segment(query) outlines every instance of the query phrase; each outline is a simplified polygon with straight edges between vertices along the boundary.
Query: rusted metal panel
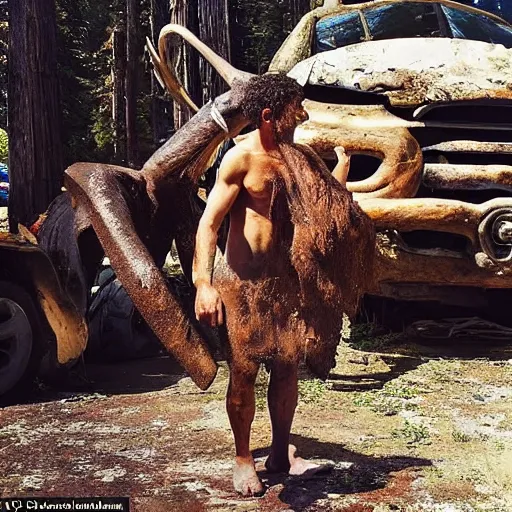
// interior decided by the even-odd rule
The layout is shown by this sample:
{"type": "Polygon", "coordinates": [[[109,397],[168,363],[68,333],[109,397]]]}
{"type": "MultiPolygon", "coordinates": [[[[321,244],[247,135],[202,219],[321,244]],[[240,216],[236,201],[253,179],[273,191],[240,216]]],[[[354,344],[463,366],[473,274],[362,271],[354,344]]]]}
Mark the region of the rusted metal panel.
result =
{"type": "Polygon", "coordinates": [[[457,140],[453,141],[447,141],[422,148],[424,152],[431,151],[454,153],[458,152],[463,153],[480,153],[487,154],[491,153],[502,154],[512,154],[512,142],[488,142],[468,140],[457,140]]]}
{"type": "Polygon", "coordinates": [[[84,318],[62,288],[59,281],[52,263],[44,252],[40,250],[38,246],[31,243],[18,236],[0,233],[0,246],[5,249],[16,251],[20,261],[20,268],[26,268],[30,273],[34,287],[37,291],[37,297],[33,298],[38,301],[45,315],[48,322],[56,337],[58,363],[65,364],[76,359],[82,354],[86,347],[88,335],[88,329],[84,318]]]}
{"type": "MultiPolygon", "coordinates": [[[[428,198],[414,198],[412,199],[367,199],[359,202],[360,206],[380,230],[395,230],[399,232],[407,232],[425,230],[449,233],[464,236],[471,242],[471,250],[458,254],[465,259],[470,259],[470,264],[492,272],[497,276],[512,275],[512,198],[497,198],[481,204],[474,204],[455,200],[428,198]]],[[[453,270],[452,281],[457,284],[462,277],[461,285],[504,288],[509,287],[511,283],[498,285],[494,278],[490,281],[482,280],[480,284],[476,281],[460,275],[462,269],[457,271],[453,270]]],[[[419,282],[430,282],[429,274],[435,274],[439,257],[446,257],[446,253],[422,251],[421,256],[431,258],[433,269],[429,269],[425,276],[419,278],[419,282]]],[[[397,282],[417,281],[418,277],[411,275],[416,272],[409,268],[411,274],[407,279],[405,271],[397,282]]],[[[377,272],[375,276],[376,282],[390,280],[377,272]]],[[[446,270],[439,267],[441,274],[446,270]]],[[[433,283],[437,283],[439,279],[434,279],[433,283]]],[[[453,253],[448,259],[453,259],[453,253]]],[[[478,271],[476,275],[482,275],[478,271]]],[[[378,243],[383,241],[379,238],[378,243]]]]}
{"type": "Polygon", "coordinates": [[[512,166],[506,165],[474,165],[436,164],[428,163],[424,165],[423,184],[427,187],[435,189],[460,190],[484,190],[495,189],[499,190],[512,191],[512,166]]]}
{"type": "Polygon", "coordinates": [[[512,50],[500,45],[468,40],[440,38],[419,38],[415,39],[396,39],[364,42],[320,53],[297,64],[289,73],[291,77],[302,77],[309,72],[308,82],[313,85],[347,87],[368,92],[378,92],[388,97],[393,106],[420,105],[424,103],[488,99],[512,99],[512,50]]]}
{"type": "Polygon", "coordinates": [[[488,261],[486,265],[480,265],[481,258],[457,257],[417,253],[409,251],[397,237],[393,236],[392,232],[378,233],[376,250],[375,277],[374,287],[370,293],[378,295],[385,295],[385,289],[381,290],[381,284],[392,283],[401,283],[475,287],[508,289],[512,287],[512,270],[511,266],[495,264],[488,261]]]}

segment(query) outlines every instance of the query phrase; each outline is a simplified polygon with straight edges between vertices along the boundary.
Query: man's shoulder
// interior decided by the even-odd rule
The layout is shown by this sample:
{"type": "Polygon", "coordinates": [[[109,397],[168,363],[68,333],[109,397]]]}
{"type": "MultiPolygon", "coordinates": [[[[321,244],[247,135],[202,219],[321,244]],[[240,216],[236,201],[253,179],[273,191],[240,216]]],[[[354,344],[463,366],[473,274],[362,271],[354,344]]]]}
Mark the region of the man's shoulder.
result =
{"type": "Polygon", "coordinates": [[[243,179],[250,165],[248,152],[243,148],[239,148],[238,145],[227,151],[222,160],[219,171],[219,175],[222,180],[230,182],[230,181],[243,179]]]}
{"type": "Polygon", "coordinates": [[[249,140],[244,139],[231,148],[229,150],[225,155],[231,154],[235,157],[243,158],[247,158],[251,156],[251,153],[255,150],[249,140]]]}
{"type": "Polygon", "coordinates": [[[250,157],[250,151],[243,145],[236,145],[228,150],[223,158],[222,163],[223,167],[233,167],[240,168],[240,166],[244,167],[250,157]]]}

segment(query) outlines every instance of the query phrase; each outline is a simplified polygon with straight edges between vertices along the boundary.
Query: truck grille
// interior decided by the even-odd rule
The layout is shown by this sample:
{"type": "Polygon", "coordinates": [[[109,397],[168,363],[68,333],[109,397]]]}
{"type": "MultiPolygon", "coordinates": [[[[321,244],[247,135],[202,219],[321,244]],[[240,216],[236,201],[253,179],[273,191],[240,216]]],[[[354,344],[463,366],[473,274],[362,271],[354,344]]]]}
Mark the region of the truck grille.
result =
{"type": "Polygon", "coordinates": [[[426,126],[421,128],[412,128],[411,132],[421,146],[425,163],[422,187],[417,195],[425,197],[451,198],[474,203],[480,203],[498,197],[512,197],[512,101],[499,101],[486,104],[472,104],[465,102],[458,105],[429,105],[415,110],[412,117],[417,121],[425,122],[426,126]]]}

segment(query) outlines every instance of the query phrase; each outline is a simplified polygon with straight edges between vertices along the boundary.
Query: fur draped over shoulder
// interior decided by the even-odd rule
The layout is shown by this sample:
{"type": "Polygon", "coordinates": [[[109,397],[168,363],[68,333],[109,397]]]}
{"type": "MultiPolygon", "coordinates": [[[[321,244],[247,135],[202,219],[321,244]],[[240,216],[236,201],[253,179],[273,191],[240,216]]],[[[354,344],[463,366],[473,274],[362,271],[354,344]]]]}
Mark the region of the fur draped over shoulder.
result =
{"type": "Polygon", "coordinates": [[[283,181],[293,228],[293,238],[290,251],[291,263],[298,277],[300,288],[301,316],[306,325],[307,336],[306,361],[311,370],[321,378],[326,378],[333,365],[337,346],[339,342],[343,314],[354,317],[361,297],[367,288],[373,272],[373,261],[375,246],[375,233],[372,221],[354,201],[350,192],[333,177],[322,160],[308,146],[293,144],[280,144],[279,148],[286,164],[283,174],[283,181]]]}

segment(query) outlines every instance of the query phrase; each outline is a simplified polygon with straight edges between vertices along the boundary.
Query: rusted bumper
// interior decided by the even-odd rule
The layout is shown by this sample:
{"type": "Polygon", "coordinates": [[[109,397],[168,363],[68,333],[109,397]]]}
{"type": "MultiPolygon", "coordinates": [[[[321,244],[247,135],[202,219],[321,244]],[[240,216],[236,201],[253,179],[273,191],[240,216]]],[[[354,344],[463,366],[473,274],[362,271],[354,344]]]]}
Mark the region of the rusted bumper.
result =
{"type": "Polygon", "coordinates": [[[56,338],[58,363],[63,365],[76,359],[82,354],[86,347],[88,335],[87,326],[85,320],[65,293],[60,284],[54,268],[48,257],[39,247],[13,235],[3,234],[0,238],[0,248],[16,252],[16,257],[20,263],[20,269],[27,269],[37,295],[37,299],[56,338]]]}
{"type": "Polygon", "coordinates": [[[512,199],[500,198],[478,205],[449,200],[429,199],[371,199],[359,202],[362,209],[375,221],[378,231],[374,283],[372,289],[373,294],[395,296],[397,291],[389,284],[398,283],[438,286],[457,286],[487,288],[512,288],[512,199]],[[409,246],[402,235],[413,231],[447,233],[464,237],[467,242],[463,250],[458,251],[435,247],[423,249],[409,246]]]}

